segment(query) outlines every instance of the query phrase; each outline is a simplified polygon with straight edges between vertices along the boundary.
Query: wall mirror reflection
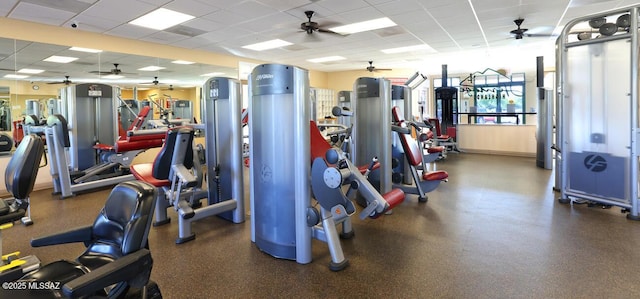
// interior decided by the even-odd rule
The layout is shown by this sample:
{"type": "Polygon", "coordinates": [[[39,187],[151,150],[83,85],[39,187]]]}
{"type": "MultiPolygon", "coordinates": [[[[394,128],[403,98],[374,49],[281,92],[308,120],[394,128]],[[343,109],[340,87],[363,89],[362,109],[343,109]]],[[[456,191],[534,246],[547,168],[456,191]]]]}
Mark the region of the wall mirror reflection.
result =
{"type": "MultiPolygon", "coordinates": [[[[155,57],[151,47],[148,56],[135,55],[124,53],[101,51],[98,46],[94,49],[73,47],[73,45],[54,45],[21,40],[6,39],[0,38],[0,130],[4,135],[12,137],[14,122],[22,120],[25,115],[35,115],[43,119],[53,113],[60,113],[57,109],[61,90],[70,85],[85,83],[100,83],[120,87],[122,103],[118,111],[121,115],[121,125],[126,129],[141,106],[152,102],[155,107],[150,118],[158,118],[167,111],[171,111],[171,118],[194,118],[199,121],[199,91],[202,84],[210,77],[217,76],[238,78],[238,70],[233,68],[155,57]]],[[[0,155],[3,151],[2,146],[3,141],[0,136],[0,155]]]]}

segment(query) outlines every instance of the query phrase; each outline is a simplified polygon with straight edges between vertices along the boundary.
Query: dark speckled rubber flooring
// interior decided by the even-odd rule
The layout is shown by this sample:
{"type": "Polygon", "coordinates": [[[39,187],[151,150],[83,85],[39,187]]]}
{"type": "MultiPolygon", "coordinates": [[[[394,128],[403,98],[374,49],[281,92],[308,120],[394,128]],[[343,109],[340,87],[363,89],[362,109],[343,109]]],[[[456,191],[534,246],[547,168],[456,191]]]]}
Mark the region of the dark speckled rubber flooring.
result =
{"type": "MultiPolygon", "coordinates": [[[[627,220],[618,208],[606,209],[558,204],[553,190],[553,172],[535,167],[535,159],[471,154],[453,154],[446,160],[438,163],[438,168],[449,171],[450,180],[431,193],[428,204],[420,203],[412,195],[391,214],[376,220],[353,218],[356,237],[341,242],[350,266],[342,272],[331,272],[327,266],[331,259],[325,243],[313,241],[313,263],[305,265],[286,260],[278,260],[260,251],[250,240],[250,223],[232,224],[216,217],[197,221],[193,227],[197,240],[176,246],[177,222],[151,229],[149,240],[154,262],[152,277],[159,285],[165,298],[603,298],[640,297],[638,266],[640,242],[640,223],[627,220]]],[[[83,245],[72,244],[43,248],[29,248],[30,237],[93,222],[109,191],[104,190],[60,200],[50,194],[51,190],[34,191],[32,198],[33,227],[17,226],[3,232],[4,253],[20,249],[25,254],[35,254],[45,263],[60,259],[72,259],[82,252],[83,245]]],[[[176,217],[172,209],[170,215],[176,217]]]]}

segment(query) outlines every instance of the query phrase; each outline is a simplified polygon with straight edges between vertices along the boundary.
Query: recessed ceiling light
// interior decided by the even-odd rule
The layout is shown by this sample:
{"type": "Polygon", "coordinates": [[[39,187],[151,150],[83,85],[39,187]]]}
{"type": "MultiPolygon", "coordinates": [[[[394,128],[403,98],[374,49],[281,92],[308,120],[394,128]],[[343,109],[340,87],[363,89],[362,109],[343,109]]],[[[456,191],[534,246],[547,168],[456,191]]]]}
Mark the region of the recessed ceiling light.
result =
{"type": "Polygon", "coordinates": [[[137,70],[144,71],[156,71],[160,70],[165,69],[165,67],[155,66],[148,66],[146,67],[140,68],[137,70]]]}
{"type": "Polygon", "coordinates": [[[320,63],[334,61],[343,60],[347,58],[340,56],[329,56],[328,57],[324,57],[318,58],[310,59],[306,60],[313,63],[320,63]]]}
{"type": "Polygon", "coordinates": [[[422,45],[418,45],[401,47],[386,49],[380,51],[386,54],[391,54],[408,52],[421,50],[425,50],[433,53],[437,52],[437,51],[428,45],[424,44],[420,44],[422,45]]]}
{"type": "Polygon", "coordinates": [[[200,76],[207,77],[213,77],[222,75],[225,73],[219,72],[211,72],[213,73],[208,73],[200,75],[200,76]]]}
{"type": "Polygon", "coordinates": [[[8,74],[4,76],[4,78],[21,79],[27,78],[30,76],[26,75],[9,74],[8,74]]]}
{"type": "Polygon", "coordinates": [[[135,25],[158,30],[163,30],[168,28],[195,18],[195,17],[190,15],[178,12],[163,8],[160,8],[136,19],[128,23],[135,25]]]}
{"type": "Polygon", "coordinates": [[[70,50],[83,52],[92,53],[101,53],[102,51],[103,50],[87,48],[77,47],[72,47],[68,49],[70,50]]]}
{"type": "Polygon", "coordinates": [[[59,63],[68,63],[76,60],[79,58],[74,57],[60,56],[53,55],[43,60],[43,61],[59,63]]]}
{"type": "Polygon", "coordinates": [[[40,74],[40,73],[44,72],[44,70],[36,69],[32,69],[24,68],[17,71],[18,73],[35,74],[40,74]]]}
{"type": "Polygon", "coordinates": [[[384,18],[375,19],[351,24],[332,28],[329,28],[329,30],[342,34],[350,34],[367,31],[395,26],[398,25],[388,18],[384,16],[384,18]]]}
{"type": "Polygon", "coordinates": [[[188,61],[182,60],[176,60],[172,61],[172,63],[177,64],[182,64],[186,65],[195,64],[195,62],[188,61]]]}
{"type": "Polygon", "coordinates": [[[275,40],[271,40],[259,43],[242,46],[242,48],[244,48],[257,51],[261,51],[276,48],[292,45],[292,43],[283,40],[277,39],[273,39],[275,40]]]}
{"type": "Polygon", "coordinates": [[[118,79],[125,78],[125,76],[121,75],[110,74],[110,75],[101,76],[103,77],[101,78],[108,79],[118,79]]]}

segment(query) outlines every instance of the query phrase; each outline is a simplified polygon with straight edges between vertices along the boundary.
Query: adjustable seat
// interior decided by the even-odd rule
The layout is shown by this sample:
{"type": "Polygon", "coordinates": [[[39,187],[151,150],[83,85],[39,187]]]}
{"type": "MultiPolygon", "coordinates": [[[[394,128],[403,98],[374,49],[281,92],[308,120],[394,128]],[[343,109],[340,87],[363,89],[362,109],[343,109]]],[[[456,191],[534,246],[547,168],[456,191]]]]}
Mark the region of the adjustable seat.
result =
{"type": "Polygon", "coordinates": [[[440,170],[434,171],[427,171],[424,163],[422,150],[415,139],[409,134],[404,134],[397,132],[410,168],[415,186],[412,190],[405,189],[405,192],[416,194],[418,195],[419,201],[423,202],[427,201],[426,193],[433,191],[443,181],[448,180],[448,172],[440,170]],[[421,177],[418,173],[418,167],[422,167],[423,171],[421,177]]]}
{"type": "Polygon", "coordinates": [[[75,261],[60,260],[46,265],[24,276],[16,282],[40,287],[43,289],[31,288],[19,290],[0,290],[0,298],[55,298],[68,297],[99,298],[103,297],[114,298],[135,297],[162,298],[157,285],[149,280],[153,261],[148,246],[148,238],[155,201],[155,188],[143,182],[130,181],[118,184],[111,192],[93,225],[76,228],[56,234],[33,239],[30,244],[34,247],[80,242],[85,243],[86,249],[75,261]]]}
{"type": "MultiPolygon", "coordinates": [[[[5,171],[5,183],[7,191],[11,193],[13,197],[5,199],[0,199],[0,229],[8,228],[12,226],[13,222],[22,220],[25,225],[29,225],[33,223],[28,215],[29,209],[29,195],[33,189],[44,150],[44,145],[42,139],[35,135],[31,134],[25,136],[13,154],[5,171]]],[[[25,273],[38,267],[40,262],[36,257],[32,256],[19,259],[15,259],[17,253],[13,253],[6,256],[0,264],[0,281],[9,281],[18,279],[25,273]]],[[[1,239],[1,232],[0,235],[0,256],[2,256],[1,239]]]]}

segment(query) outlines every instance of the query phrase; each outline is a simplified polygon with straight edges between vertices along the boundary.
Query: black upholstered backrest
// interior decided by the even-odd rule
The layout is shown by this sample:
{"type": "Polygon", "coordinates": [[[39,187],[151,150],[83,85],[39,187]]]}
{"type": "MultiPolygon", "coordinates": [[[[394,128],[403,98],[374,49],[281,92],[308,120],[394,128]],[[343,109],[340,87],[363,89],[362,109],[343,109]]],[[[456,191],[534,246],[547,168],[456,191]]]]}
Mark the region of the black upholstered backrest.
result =
{"type": "Polygon", "coordinates": [[[7,191],[11,193],[14,198],[21,199],[27,199],[33,189],[36,179],[41,159],[44,152],[44,145],[42,139],[34,134],[31,134],[24,137],[13,154],[5,171],[5,184],[7,191]]]}
{"type": "MultiPolygon", "coordinates": [[[[176,144],[181,131],[182,129],[182,136],[184,136],[185,130],[193,130],[180,127],[175,127],[168,130],[165,140],[165,143],[153,162],[152,175],[155,179],[164,180],[168,179],[170,172],[176,144]]],[[[188,144],[189,148],[186,153],[183,163],[187,169],[191,169],[193,166],[193,155],[192,142],[188,144]]],[[[191,134],[191,138],[193,138],[193,134],[191,134]]]]}
{"type": "MultiPolygon", "coordinates": [[[[146,246],[155,204],[155,188],[147,183],[139,181],[129,181],[118,184],[111,192],[104,206],[93,225],[93,233],[94,241],[87,246],[87,251],[82,255],[104,255],[115,259],[136,251],[146,246]]],[[[82,262],[82,256],[78,259],[82,262]]]]}

